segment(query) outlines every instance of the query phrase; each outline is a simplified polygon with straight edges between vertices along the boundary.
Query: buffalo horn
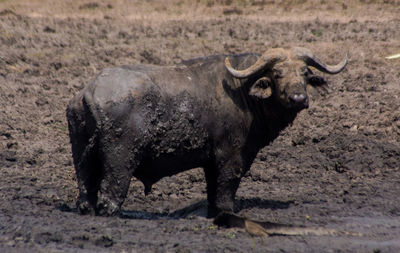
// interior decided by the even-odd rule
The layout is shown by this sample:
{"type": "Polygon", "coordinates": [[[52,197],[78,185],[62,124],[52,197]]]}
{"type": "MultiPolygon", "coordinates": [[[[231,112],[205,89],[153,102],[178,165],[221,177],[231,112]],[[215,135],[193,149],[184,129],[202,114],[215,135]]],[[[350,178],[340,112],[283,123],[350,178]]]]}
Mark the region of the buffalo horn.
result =
{"type": "Polygon", "coordinates": [[[225,60],[225,65],[227,69],[231,74],[233,76],[240,79],[247,78],[263,69],[267,68],[272,66],[278,62],[284,60],[285,56],[283,50],[281,49],[271,49],[273,50],[269,50],[262,55],[253,65],[244,70],[237,70],[232,67],[228,57],[225,60]]]}
{"type": "Polygon", "coordinates": [[[308,49],[304,48],[297,47],[292,50],[292,54],[297,58],[304,61],[308,66],[310,66],[314,67],[320,71],[331,74],[336,74],[342,71],[346,66],[348,62],[348,54],[346,54],[346,56],[344,60],[338,64],[336,65],[327,65],[322,62],[308,49]]]}

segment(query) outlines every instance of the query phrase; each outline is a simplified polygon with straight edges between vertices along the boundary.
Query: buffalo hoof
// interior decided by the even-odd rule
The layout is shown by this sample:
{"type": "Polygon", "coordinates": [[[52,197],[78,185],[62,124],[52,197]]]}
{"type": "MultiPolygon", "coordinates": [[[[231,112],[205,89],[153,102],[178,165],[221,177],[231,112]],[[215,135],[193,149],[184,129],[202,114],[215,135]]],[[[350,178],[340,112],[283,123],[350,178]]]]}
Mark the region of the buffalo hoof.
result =
{"type": "Polygon", "coordinates": [[[93,207],[87,202],[89,201],[84,201],[78,200],[76,204],[78,213],[82,215],[87,215],[87,214],[91,215],[95,215],[95,211],[93,207]]]}
{"type": "Polygon", "coordinates": [[[245,227],[245,220],[244,218],[234,214],[235,213],[229,212],[220,212],[215,218],[213,222],[217,225],[223,227],[230,228],[234,227],[243,228],[245,227]]]}
{"type": "Polygon", "coordinates": [[[116,216],[120,214],[120,208],[110,200],[103,199],[98,202],[96,210],[96,215],[103,216],[116,216]]]}

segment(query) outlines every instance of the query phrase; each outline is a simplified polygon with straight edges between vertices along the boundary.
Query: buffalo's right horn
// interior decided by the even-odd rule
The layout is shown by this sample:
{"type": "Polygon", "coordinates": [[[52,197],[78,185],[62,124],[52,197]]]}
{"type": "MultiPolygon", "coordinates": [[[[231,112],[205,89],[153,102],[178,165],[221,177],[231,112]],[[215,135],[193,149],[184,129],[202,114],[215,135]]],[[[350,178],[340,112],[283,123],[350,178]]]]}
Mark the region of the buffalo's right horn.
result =
{"type": "Polygon", "coordinates": [[[244,70],[237,70],[232,67],[228,57],[225,60],[225,65],[230,74],[236,78],[240,79],[247,78],[263,69],[272,67],[275,64],[280,61],[284,60],[286,58],[285,53],[283,49],[271,49],[266,52],[251,66],[244,70]]]}
{"type": "Polygon", "coordinates": [[[317,69],[323,72],[331,74],[336,74],[342,71],[346,66],[348,62],[348,54],[346,54],[346,56],[344,60],[338,64],[336,65],[329,65],[325,64],[318,59],[309,49],[298,47],[292,49],[292,54],[294,54],[296,58],[297,58],[303,61],[309,66],[315,67],[317,69]]]}

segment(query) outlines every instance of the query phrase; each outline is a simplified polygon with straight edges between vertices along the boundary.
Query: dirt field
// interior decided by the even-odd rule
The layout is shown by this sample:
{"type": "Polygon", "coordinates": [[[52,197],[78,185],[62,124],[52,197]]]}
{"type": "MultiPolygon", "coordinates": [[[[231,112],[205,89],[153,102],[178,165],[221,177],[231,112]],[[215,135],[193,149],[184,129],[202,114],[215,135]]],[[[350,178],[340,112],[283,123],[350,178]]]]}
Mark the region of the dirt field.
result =
{"type": "Polygon", "coordinates": [[[338,252],[400,252],[400,59],[388,60],[385,56],[400,53],[400,2],[396,0],[356,1],[293,0],[289,1],[237,0],[100,1],[0,0],[0,252],[338,252]],[[236,205],[238,213],[253,219],[334,231],[325,235],[309,234],[290,236],[253,237],[241,229],[222,229],[212,224],[212,220],[205,218],[206,202],[205,184],[202,169],[196,169],[159,181],[149,196],[145,197],[142,185],[133,179],[122,217],[107,218],[77,215],[75,208],[77,190],[65,116],[65,109],[69,99],[103,68],[123,64],[147,63],[161,65],[175,64],[184,59],[219,53],[264,52],[267,48],[301,46],[312,49],[325,62],[336,64],[349,52],[351,59],[346,70],[335,76],[322,75],[328,80],[331,91],[323,96],[313,96],[309,110],[301,112],[295,122],[271,145],[263,149],[239,188],[236,205]]]}

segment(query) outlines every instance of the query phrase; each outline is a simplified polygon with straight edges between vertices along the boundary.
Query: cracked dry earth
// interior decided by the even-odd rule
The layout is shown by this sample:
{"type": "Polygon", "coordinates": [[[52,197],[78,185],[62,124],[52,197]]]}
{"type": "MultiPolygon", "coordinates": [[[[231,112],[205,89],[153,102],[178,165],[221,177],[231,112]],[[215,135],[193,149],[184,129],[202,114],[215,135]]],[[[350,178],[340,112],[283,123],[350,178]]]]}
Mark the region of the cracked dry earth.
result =
{"type": "MultiPolygon", "coordinates": [[[[296,12],[286,11],[285,18],[263,19],[263,11],[248,16],[246,12],[224,12],[219,16],[157,20],[145,19],[114,18],[111,14],[93,18],[85,16],[63,17],[27,14],[16,7],[7,9],[0,4],[0,252],[321,252],[400,252],[400,60],[386,60],[385,56],[400,52],[400,19],[394,15],[381,19],[358,16],[351,18],[304,18],[296,20],[296,12]],[[288,127],[275,142],[261,151],[248,174],[243,179],[237,195],[236,208],[239,214],[255,220],[272,222],[336,233],[304,233],[288,236],[252,236],[243,229],[226,229],[217,227],[205,216],[206,204],[205,183],[202,169],[196,169],[162,180],[155,185],[150,195],[145,198],[143,186],[133,178],[122,216],[110,218],[77,215],[74,204],[77,193],[65,115],[66,102],[103,68],[123,64],[145,63],[161,65],[171,65],[190,58],[219,53],[262,52],[270,47],[286,47],[303,46],[311,49],[327,63],[337,63],[349,51],[351,59],[346,70],[335,76],[325,76],[331,90],[326,95],[313,97],[309,109],[302,112],[292,126],[288,127]]],[[[108,6],[106,1],[99,1],[97,7],[112,11],[122,7],[117,4],[108,6]]],[[[381,5],[384,11],[400,7],[386,3],[381,5]]],[[[75,3],[70,9],[94,8],[75,3]]],[[[219,5],[204,7],[217,12],[219,5]]],[[[375,7],[363,2],[368,10],[375,7]]]]}

